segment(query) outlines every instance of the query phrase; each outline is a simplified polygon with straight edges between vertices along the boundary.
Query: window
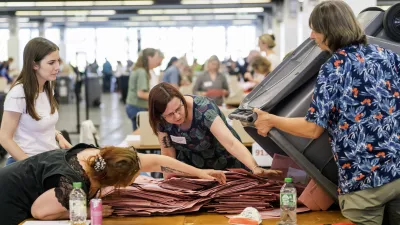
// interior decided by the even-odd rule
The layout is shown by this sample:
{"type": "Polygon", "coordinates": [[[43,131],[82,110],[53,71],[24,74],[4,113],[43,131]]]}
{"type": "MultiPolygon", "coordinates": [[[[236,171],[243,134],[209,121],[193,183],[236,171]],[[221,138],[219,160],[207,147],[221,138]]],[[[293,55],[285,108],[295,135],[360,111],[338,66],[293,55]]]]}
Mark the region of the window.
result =
{"type": "Polygon", "coordinates": [[[228,42],[227,47],[227,57],[231,56],[232,60],[236,61],[240,58],[242,58],[247,57],[250,51],[256,49],[257,45],[256,28],[253,26],[230,26],[227,30],[227,36],[228,40],[226,41],[228,42]]]}
{"type": "Polygon", "coordinates": [[[0,29],[0,61],[5,61],[7,60],[9,56],[8,55],[8,46],[9,34],[9,30],[7,29],[0,29]]]}
{"type": "Polygon", "coordinates": [[[223,60],[226,52],[226,47],[225,28],[221,26],[215,26],[213,27],[193,27],[193,53],[194,57],[198,59],[198,64],[203,64],[209,57],[216,54],[221,62],[223,60]]]}
{"type": "Polygon", "coordinates": [[[94,28],[67,28],[65,31],[65,42],[67,47],[66,50],[66,56],[67,62],[71,62],[72,65],[77,66],[81,69],[88,63],[93,63],[95,59],[96,51],[96,34],[94,28]],[[78,57],[79,61],[76,61],[78,57]]]}
{"type": "Polygon", "coordinates": [[[60,29],[56,28],[47,28],[45,31],[45,38],[51,41],[57,45],[58,47],[60,43],[60,29]]]}
{"type": "Polygon", "coordinates": [[[106,57],[111,64],[114,70],[117,65],[117,61],[126,62],[128,58],[128,49],[127,28],[96,28],[96,58],[99,65],[101,68],[105,60],[106,57]]]}

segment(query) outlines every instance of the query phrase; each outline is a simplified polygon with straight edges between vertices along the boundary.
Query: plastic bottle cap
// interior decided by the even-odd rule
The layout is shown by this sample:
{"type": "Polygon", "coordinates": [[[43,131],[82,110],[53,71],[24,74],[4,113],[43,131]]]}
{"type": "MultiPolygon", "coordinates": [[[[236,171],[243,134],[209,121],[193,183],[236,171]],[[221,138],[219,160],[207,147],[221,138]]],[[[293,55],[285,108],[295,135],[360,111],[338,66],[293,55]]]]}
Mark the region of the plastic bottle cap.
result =
{"type": "Polygon", "coordinates": [[[285,177],[284,182],[288,183],[292,183],[292,178],[286,178],[285,177]]]}
{"type": "Polygon", "coordinates": [[[73,182],[73,188],[82,188],[82,183],[80,182],[73,182]]]}

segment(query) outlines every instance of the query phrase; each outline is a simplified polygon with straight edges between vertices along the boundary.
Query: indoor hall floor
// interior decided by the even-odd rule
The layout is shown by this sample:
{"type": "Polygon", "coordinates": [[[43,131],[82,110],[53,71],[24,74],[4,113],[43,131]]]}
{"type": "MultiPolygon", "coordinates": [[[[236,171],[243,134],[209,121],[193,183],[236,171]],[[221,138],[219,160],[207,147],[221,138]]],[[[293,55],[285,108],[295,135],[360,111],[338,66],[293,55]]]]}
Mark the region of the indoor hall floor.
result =
{"type": "MultiPolygon", "coordinates": [[[[102,95],[101,101],[102,103],[100,107],[93,107],[89,108],[89,118],[96,126],[99,133],[101,146],[108,145],[118,145],[124,140],[127,134],[132,133],[132,125],[131,120],[127,117],[124,104],[119,100],[120,96],[118,93],[107,93],[102,95]]],[[[75,102],[70,104],[60,104],[59,111],[59,120],[56,127],[59,130],[67,130],[70,134],[72,145],[79,143],[79,134],[72,134],[77,131],[77,117],[76,106],[75,102]]],[[[80,122],[86,120],[86,107],[84,102],[81,102],[80,107],[80,122]]]]}
{"type": "MultiPolygon", "coordinates": [[[[89,119],[92,120],[95,125],[98,125],[97,129],[99,133],[101,146],[110,145],[118,145],[125,139],[126,135],[132,133],[132,125],[131,121],[127,116],[125,110],[125,105],[119,100],[120,96],[118,93],[103,93],[101,100],[102,103],[100,107],[93,107],[89,108],[89,119]]],[[[77,132],[77,118],[76,105],[74,102],[69,104],[59,104],[59,119],[56,128],[59,130],[67,130],[70,134],[72,145],[79,143],[79,134],[73,134],[77,132]]],[[[80,105],[80,122],[86,120],[86,109],[85,103],[83,100],[80,105]]],[[[0,159],[0,168],[4,166],[5,159],[0,159]]]]}

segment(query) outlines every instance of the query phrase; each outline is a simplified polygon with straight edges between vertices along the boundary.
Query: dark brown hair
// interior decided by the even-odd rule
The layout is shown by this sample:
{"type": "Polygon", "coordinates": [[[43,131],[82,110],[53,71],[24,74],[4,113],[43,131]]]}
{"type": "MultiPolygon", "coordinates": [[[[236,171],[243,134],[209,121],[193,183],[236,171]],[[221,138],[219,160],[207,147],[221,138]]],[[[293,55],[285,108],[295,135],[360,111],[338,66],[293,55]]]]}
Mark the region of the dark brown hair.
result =
{"type": "Polygon", "coordinates": [[[365,34],[361,28],[352,10],[348,4],[341,0],[333,0],[329,1],[325,1],[318,4],[313,10],[310,16],[309,20],[309,24],[310,28],[316,32],[320,33],[324,35],[324,41],[331,51],[331,52],[335,52],[339,49],[352,44],[367,44],[367,39],[365,34]]]}
{"type": "Polygon", "coordinates": [[[149,81],[150,79],[150,71],[149,66],[148,57],[154,57],[155,54],[159,51],[153,48],[147,48],[140,52],[140,53],[138,58],[133,68],[133,70],[135,70],[139,68],[144,68],[147,73],[149,81]]]}
{"type": "Polygon", "coordinates": [[[89,157],[87,161],[89,166],[88,176],[94,180],[98,181],[100,185],[100,188],[111,186],[118,188],[123,187],[130,185],[133,178],[140,170],[140,161],[138,155],[136,151],[133,147],[129,148],[116,147],[112,146],[108,146],[100,149],[100,155],[104,160],[106,164],[104,170],[98,172],[94,169],[95,161],[98,156],[93,156],[89,157]]]}
{"type": "Polygon", "coordinates": [[[253,69],[258,71],[263,74],[263,75],[268,74],[271,72],[271,62],[264,57],[260,56],[256,56],[252,61],[252,65],[251,63],[253,69]]]}
{"type": "MultiPolygon", "coordinates": [[[[24,49],[23,56],[23,67],[21,72],[13,86],[11,88],[19,84],[22,84],[24,89],[27,112],[31,117],[37,121],[41,119],[40,118],[35,109],[35,100],[39,94],[39,85],[36,74],[34,68],[34,64],[39,65],[41,60],[51,53],[59,50],[58,46],[52,42],[42,37],[38,37],[33,39],[28,42],[24,49]]],[[[50,81],[46,81],[43,88],[47,95],[50,102],[51,110],[51,114],[54,114],[58,107],[58,105],[53,93],[55,85],[55,82],[50,81]]]]}
{"type": "Polygon", "coordinates": [[[165,125],[166,122],[162,115],[166,109],[169,102],[175,97],[181,100],[184,106],[186,118],[188,115],[188,110],[187,103],[183,95],[175,88],[171,85],[167,83],[163,82],[163,83],[158,84],[152,88],[149,94],[149,116],[150,124],[154,133],[157,135],[158,131],[159,124],[165,125]]]}

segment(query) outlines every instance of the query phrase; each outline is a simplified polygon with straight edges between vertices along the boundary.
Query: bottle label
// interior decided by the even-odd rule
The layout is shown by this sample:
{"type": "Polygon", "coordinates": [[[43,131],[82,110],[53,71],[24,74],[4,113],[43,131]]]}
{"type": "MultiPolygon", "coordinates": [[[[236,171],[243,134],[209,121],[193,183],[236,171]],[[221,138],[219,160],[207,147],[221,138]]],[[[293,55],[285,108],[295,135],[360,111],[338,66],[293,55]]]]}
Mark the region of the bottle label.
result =
{"type": "Polygon", "coordinates": [[[294,207],[297,205],[296,198],[296,194],[292,193],[281,193],[280,196],[280,202],[281,206],[294,207]]]}
{"type": "Polygon", "coordinates": [[[86,220],[87,216],[87,212],[86,201],[76,200],[69,200],[70,214],[70,216],[79,217],[84,217],[86,220]]]}

